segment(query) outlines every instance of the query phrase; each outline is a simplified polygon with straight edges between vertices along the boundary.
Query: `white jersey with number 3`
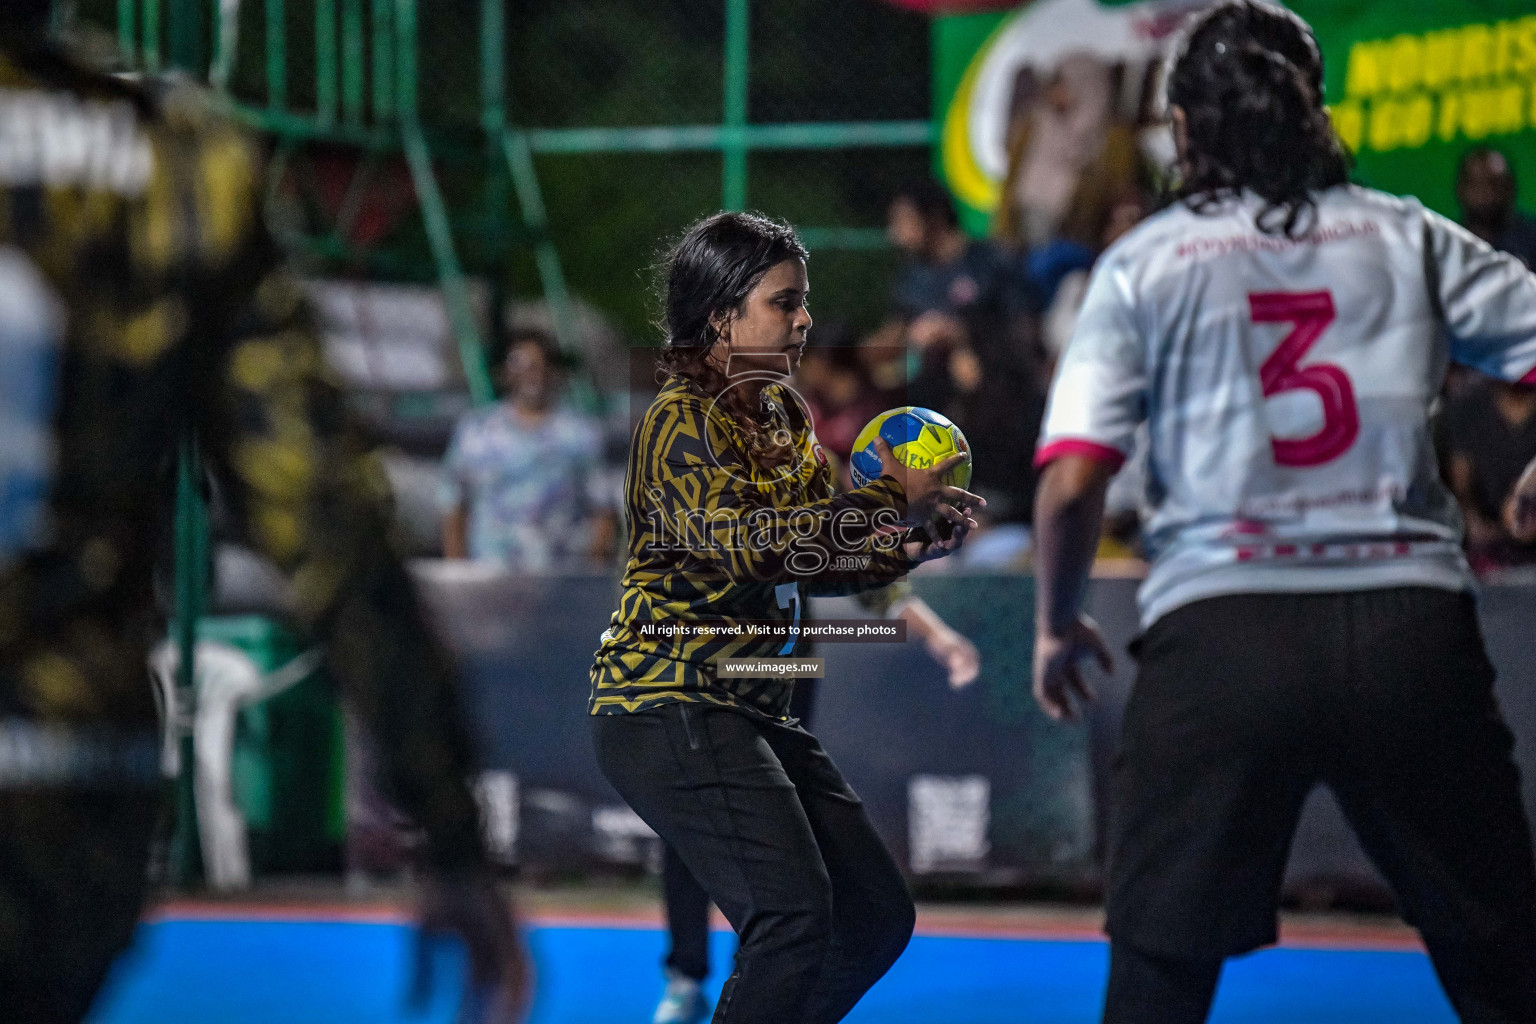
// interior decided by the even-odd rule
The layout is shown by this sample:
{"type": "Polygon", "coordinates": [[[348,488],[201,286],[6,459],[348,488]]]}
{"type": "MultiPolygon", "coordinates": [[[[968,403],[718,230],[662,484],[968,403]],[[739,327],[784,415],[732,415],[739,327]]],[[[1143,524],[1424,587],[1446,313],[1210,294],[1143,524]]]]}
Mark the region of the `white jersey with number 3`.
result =
{"type": "Polygon", "coordinates": [[[1250,193],[1199,215],[1180,203],[1147,220],[1104,254],[1096,268],[1073,336],[1058,366],[1036,461],[1041,465],[1065,453],[1122,461],[1130,452],[1138,424],[1148,422],[1147,533],[1152,569],[1140,596],[1143,626],[1189,601],[1231,593],[1356,590],[1408,585],[1463,589],[1472,581],[1460,547],[1460,512],[1439,476],[1428,420],[1451,360],[1508,381],[1536,378],[1536,274],[1418,203],[1352,185],[1320,192],[1313,227],[1296,240],[1259,231],[1254,220],[1263,203],[1250,193]]]}

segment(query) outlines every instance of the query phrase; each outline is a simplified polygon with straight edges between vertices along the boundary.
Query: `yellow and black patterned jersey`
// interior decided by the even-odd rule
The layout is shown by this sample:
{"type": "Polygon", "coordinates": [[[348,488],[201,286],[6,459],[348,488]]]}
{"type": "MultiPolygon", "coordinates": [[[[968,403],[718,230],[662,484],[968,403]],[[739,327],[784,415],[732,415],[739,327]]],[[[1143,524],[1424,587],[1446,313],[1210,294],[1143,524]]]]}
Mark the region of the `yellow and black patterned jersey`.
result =
{"type": "Polygon", "coordinates": [[[891,583],[911,568],[899,542],[907,535],[898,525],[905,512],[905,496],[898,482],[885,478],[844,494],[835,494],[832,476],[805,409],[787,388],[772,382],[762,390],[768,421],[763,432],[790,451],[769,465],[753,454],[735,419],[682,377],[670,377],[633,435],[626,480],[629,551],[620,605],[602,639],[592,672],[592,714],[630,713],[670,702],[708,702],[741,707],[779,718],[787,716],[792,680],[720,677],[713,664],[717,658],[760,657],[794,653],[793,641],[729,633],[759,621],[795,621],[808,596],[856,593],[891,583]],[[680,620],[709,620],[717,630],[710,637],[659,635],[656,625],[680,620]]]}
{"type": "MultiPolygon", "coordinates": [[[[403,565],[387,543],[387,483],[345,414],[342,396],[327,376],[297,285],[285,275],[258,208],[263,165],[257,150],[191,89],[156,95],[78,66],[51,45],[0,38],[0,730],[99,735],[153,734],[156,715],[146,673],[147,649],[163,625],[154,621],[151,576],[169,497],[179,437],[194,429],[248,540],[291,577],[302,621],[327,646],[329,668],[376,732],[394,794],[432,836],[432,854],[445,867],[474,863],[480,856],[474,802],[464,783],[470,767],[451,660],[429,632],[403,565]]],[[[16,766],[0,762],[0,786],[26,782],[6,776],[16,766]]]]}

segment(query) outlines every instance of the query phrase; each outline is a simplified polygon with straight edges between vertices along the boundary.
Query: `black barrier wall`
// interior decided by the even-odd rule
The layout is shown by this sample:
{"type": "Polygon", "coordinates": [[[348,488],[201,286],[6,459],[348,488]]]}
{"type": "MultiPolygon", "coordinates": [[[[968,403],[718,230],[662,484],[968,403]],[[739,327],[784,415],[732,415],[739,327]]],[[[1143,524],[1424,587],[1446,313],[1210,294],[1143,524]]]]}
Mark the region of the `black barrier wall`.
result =
{"type": "MultiPolygon", "coordinates": [[[[1029,690],[1035,581],[1026,575],[936,573],[914,579],[916,591],[982,651],[982,676],[969,688],[955,693],[916,639],[905,644],[822,644],[817,652],[827,660],[814,730],[865,801],[878,828],[913,879],[983,887],[1023,885],[1090,889],[1097,883],[1109,768],[1135,665],[1124,649],[1136,630],[1135,579],[1095,579],[1089,603],[1118,656],[1113,678],[1096,680],[1102,700],[1082,726],[1057,726],[1034,706],[1029,690]]],[[[469,700],[486,766],[511,770],[517,777],[516,859],[533,871],[562,871],[648,863],[656,842],[601,777],[592,756],[586,711],[590,657],[617,601],[617,581],[608,577],[518,577],[471,563],[430,561],[416,566],[427,596],[466,667],[469,700]]],[[[1486,587],[1479,604],[1492,658],[1500,673],[1498,692],[1517,741],[1528,813],[1536,814],[1536,647],[1529,639],[1536,612],[1536,585],[1486,587]]],[[[1347,890],[1380,895],[1382,886],[1325,791],[1310,801],[1293,850],[1287,883],[1292,892],[1347,890]]],[[[868,615],[849,599],[819,599],[812,610],[816,618],[862,618],[868,615]]]]}

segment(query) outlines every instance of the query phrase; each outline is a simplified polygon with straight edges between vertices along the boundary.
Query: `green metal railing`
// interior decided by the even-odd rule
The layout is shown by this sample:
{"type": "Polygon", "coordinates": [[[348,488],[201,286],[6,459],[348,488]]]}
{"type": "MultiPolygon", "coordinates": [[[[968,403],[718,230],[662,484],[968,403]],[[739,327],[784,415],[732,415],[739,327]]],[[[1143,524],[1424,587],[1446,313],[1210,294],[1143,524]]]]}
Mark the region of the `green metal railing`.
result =
{"type": "MultiPolygon", "coordinates": [[[[442,288],[471,393],[478,403],[491,400],[491,382],[460,259],[461,241],[438,180],[436,166],[441,147],[431,125],[423,124],[419,108],[418,0],[314,0],[313,110],[297,110],[291,101],[292,69],[287,43],[290,14],[285,0],[244,0],[262,4],[264,98],[235,104],[237,114],[254,128],[277,137],[282,154],[309,140],[352,146],[371,153],[400,152],[405,157],[421,212],[432,263],[442,288]]],[[[737,210],[747,206],[749,156],[754,151],[926,146],[936,142],[935,126],[929,121],[824,122],[755,124],[749,122],[751,0],[723,0],[725,17],[722,116],[719,124],[611,128],[526,129],[513,124],[506,103],[505,0],[480,0],[479,41],[482,151],[508,175],[519,211],[515,221],[496,223],[508,214],[504,197],[489,197],[480,222],[491,222],[495,237],[526,240],[562,346],[575,349],[571,303],[558,250],[553,243],[534,158],[540,155],[720,152],[722,207],[737,210]]],[[[220,0],[117,0],[117,33],[121,47],[134,63],[153,73],[171,65],[208,77],[216,87],[228,88],[237,59],[235,34],[220,18],[220,0]],[[203,39],[211,39],[211,56],[204,67],[203,39]]],[[[803,233],[823,248],[875,248],[885,245],[882,233],[871,229],[809,227],[803,233]]],[[[335,235],[316,241],[316,249],[333,254],[346,250],[345,242],[335,235]]]]}

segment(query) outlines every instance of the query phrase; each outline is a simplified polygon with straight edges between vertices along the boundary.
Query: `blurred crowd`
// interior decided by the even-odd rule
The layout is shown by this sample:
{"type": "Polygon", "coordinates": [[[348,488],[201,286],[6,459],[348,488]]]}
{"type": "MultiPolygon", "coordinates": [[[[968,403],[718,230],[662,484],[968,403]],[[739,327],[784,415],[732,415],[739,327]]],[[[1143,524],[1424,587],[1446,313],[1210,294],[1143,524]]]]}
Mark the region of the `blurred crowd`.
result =
{"type": "MultiPolygon", "coordinates": [[[[1069,339],[1096,258],[1161,203],[1168,140],[1138,99],[1149,91],[1122,80],[1127,68],[1076,54],[1063,59],[1049,76],[1021,70],[1011,103],[1007,171],[987,235],[966,231],[948,190],[936,180],[915,180],[889,196],[886,230],[901,263],[891,283],[885,322],[861,327],[816,310],[817,323],[793,385],[812,410],[823,447],[845,468],[857,434],[875,414],[898,405],[917,405],[943,412],[966,432],[977,468],[973,486],[989,499],[982,528],[964,551],[935,570],[1027,567],[1035,480],[1032,457],[1054,364],[1069,339]]],[[[493,405],[463,412],[428,474],[417,474],[414,490],[434,493],[419,553],[492,562],[519,572],[609,571],[619,549],[627,416],[600,418],[567,399],[573,363],[546,329],[521,328],[507,335],[493,369],[502,398],[493,405]]],[[[1521,469],[1536,453],[1536,386],[1500,384],[1454,368],[1447,383],[1438,427],[1443,469],[1465,514],[1469,556],[1480,573],[1536,563],[1536,547],[1511,540],[1499,514],[1521,469]]],[[[1482,147],[1467,153],[1458,170],[1456,193],[1465,227],[1529,264],[1536,259],[1536,223],[1517,211],[1515,174],[1505,154],[1482,147]]],[[[1144,452],[1129,461],[1112,488],[1101,557],[1138,558],[1144,452]]]]}

